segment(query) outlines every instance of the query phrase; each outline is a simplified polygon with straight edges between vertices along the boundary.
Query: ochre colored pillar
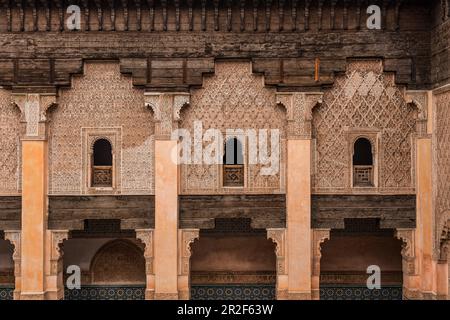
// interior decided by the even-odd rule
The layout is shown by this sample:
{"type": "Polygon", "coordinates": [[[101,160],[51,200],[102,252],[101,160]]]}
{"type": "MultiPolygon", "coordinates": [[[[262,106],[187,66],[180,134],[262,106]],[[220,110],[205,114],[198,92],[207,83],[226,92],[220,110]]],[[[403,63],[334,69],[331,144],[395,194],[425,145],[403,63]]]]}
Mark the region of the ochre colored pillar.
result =
{"type": "Polygon", "coordinates": [[[288,139],[287,144],[287,188],[286,192],[287,208],[287,243],[288,247],[287,251],[288,255],[288,299],[311,299],[311,276],[312,272],[311,261],[311,172],[311,139],[288,139]]]}
{"type": "Polygon", "coordinates": [[[155,299],[178,299],[178,289],[177,285],[178,277],[177,267],[178,254],[177,250],[178,236],[178,172],[177,165],[171,154],[176,154],[177,146],[177,141],[169,140],[156,140],[155,143],[155,244],[155,255],[154,260],[155,270],[155,299]]]}
{"type": "Polygon", "coordinates": [[[21,254],[21,299],[45,299],[45,242],[47,223],[47,141],[43,140],[34,140],[22,139],[22,239],[21,243],[22,247],[21,254]]]}
{"type": "Polygon", "coordinates": [[[438,262],[436,266],[437,289],[436,287],[437,294],[437,298],[440,299],[446,300],[448,298],[449,292],[448,284],[449,280],[449,266],[447,261],[438,261],[438,262]]]}
{"type": "Polygon", "coordinates": [[[419,261],[419,272],[421,281],[420,290],[423,298],[432,298],[435,294],[434,278],[433,274],[435,269],[432,259],[433,255],[433,229],[432,206],[432,147],[431,138],[418,138],[417,143],[416,182],[417,184],[417,216],[416,241],[417,247],[416,251],[419,261]]]}

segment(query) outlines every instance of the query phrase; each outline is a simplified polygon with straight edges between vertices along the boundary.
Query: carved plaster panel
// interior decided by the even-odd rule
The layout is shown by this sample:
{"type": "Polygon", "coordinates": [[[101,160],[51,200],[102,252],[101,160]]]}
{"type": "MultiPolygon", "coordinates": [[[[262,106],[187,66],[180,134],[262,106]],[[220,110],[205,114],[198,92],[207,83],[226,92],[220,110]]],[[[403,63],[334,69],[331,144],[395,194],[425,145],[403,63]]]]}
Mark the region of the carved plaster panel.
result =
{"type": "Polygon", "coordinates": [[[83,149],[82,128],[90,128],[90,130],[101,130],[105,128],[121,128],[121,145],[116,146],[121,150],[122,157],[121,170],[121,187],[117,191],[123,194],[154,194],[154,163],[153,146],[155,126],[152,113],[144,106],[144,91],[133,87],[131,78],[120,73],[119,63],[109,62],[86,62],[84,66],[84,75],[73,77],[72,87],[60,90],[59,107],[50,115],[50,132],[49,155],[50,161],[49,184],[50,194],[81,194],[83,189],[83,149]]]}
{"type": "Polygon", "coordinates": [[[275,251],[277,259],[277,276],[283,275],[287,275],[287,254],[286,233],[286,229],[281,228],[279,229],[267,229],[267,238],[273,241],[276,245],[275,251]]]}
{"type": "Polygon", "coordinates": [[[312,275],[315,276],[320,276],[320,262],[322,254],[321,253],[321,246],[325,241],[330,239],[330,229],[313,229],[312,255],[313,262],[312,269],[312,275]]]}
{"type": "Polygon", "coordinates": [[[446,87],[443,90],[437,91],[434,97],[434,107],[435,113],[433,121],[433,128],[434,132],[433,137],[433,165],[434,173],[433,178],[435,206],[435,233],[434,237],[435,243],[435,255],[439,256],[439,248],[442,235],[445,231],[445,227],[450,218],[450,87],[446,87]]]}
{"type": "Polygon", "coordinates": [[[350,179],[351,161],[346,150],[345,133],[350,130],[367,129],[380,129],[380,137],[379,185],[380,191],[392,193],[414,193],[414,175],[413,164],[414,146],[413,141],[416,131],[417,110],[406,103],[402,89],[396,86],[393,74],[383,73],[383,62],[376,60],[362,60],[349,63],[345,74],[337,77],[333,87],[325,92],[322,105],[315,109],[313,113],[313,135],[316,141],[315,150],[314,188],[316,192],[351,192],[350,179]]]}
{"type": "Polygon", "coordinates": [[[21,128],[20,121],[21,116],[20,111],[15,105],[11,103],[11,95],[9,91],[0,88],[0,143],[1,147],[0,158],[0,194],[17,194],[20,189],[21,156],[20,147],[20,126],[21,128]]]}
{"type": "MultiPolygon", "coordinates": [[[[228,129],[254,130],[263,129],[279,129],[281,144],[279,149],[281,158],[277,174],[263,175],[263,168],[269,166],[261,164],[248,164],[248,148],[244,148],[245,175],[246,179],[243,188],[223,188],[221,178],[222,172],[220,164],[193,164],[181,166],[181,193],[186,194],[222,194],[230,192],[235,193],[271,193],[284,191],[284,170],[286,127],[286,111],[276,103],[276,90],[265,86],[263,77],[252,73],[250,62],[216,62],[214,75],[205,76],[202,88],[198,89],[192,89],[190,105],[181,112],[179,128],[188,130],[192,138],[194,134],[194,123],[201,123],[203,131],[210,129],[218,129],[225,138],[228,129]]],[[[272,147],[270,140],[270,134],[268,134],[268,148],[272,147]]],[[[203,147],[208,146],[207,142],[203,141],[203,147]]]]}
{"type": "Polygon", "coordinates": [[[403,266],[404,272],[409,275],[413,275],[416,273],[415,238],[415,229],[396,229],[395,237],[403,242],[402,247],[401,253],[403,260],[403,266]]]}

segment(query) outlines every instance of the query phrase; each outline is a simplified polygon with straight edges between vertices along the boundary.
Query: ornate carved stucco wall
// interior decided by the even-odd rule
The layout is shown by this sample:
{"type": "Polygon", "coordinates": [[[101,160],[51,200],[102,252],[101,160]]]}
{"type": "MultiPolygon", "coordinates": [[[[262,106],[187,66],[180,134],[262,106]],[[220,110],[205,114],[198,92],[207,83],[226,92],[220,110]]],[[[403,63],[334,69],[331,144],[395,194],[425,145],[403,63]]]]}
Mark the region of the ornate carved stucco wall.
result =
{"type": "Polygon", "coordinates": [[[17,194],[20,188],[20,143],[19,139],[20,135],[20,110],[11,103],[11,96],[9,91],[0,88],[0,170],[0,195],[17,194]]]}
{"type": "Polygon", "coordinates": [[[405,102],[403,90],[395,85],[393,74],[383,73],[383,62],[372,60],[350,62],[344,75],[338,76],[332,88],[324,93],[323,104],[314,110],[313,121],[313,133],[315,140],[315,162],[313,183],[315,192],[351,192],[351,152],[352,136],[364,135],[364,131],[373,132],[376,137],[375,145],[375,151],[378,155],[378,191],[388,193],[413,193],[414,179],[413,157],[414,153],[413,134],[415,130],[416,110],[405,102]]]}
{"type": "Polygon", "coordinates": [[[133,87],[131,78],[121,74],[118,63],[108,62],[94,63],[94,62],[85,63],[83,76],[73,78],[71,89],[61,89],[58,106],[51,115],[50,130],[50,194],[79,194],[85,192],[87,182],[85,177],[87,156],[91,141],[85,138],[86,133],[89,137],[114,135],[113,147],[115,150],[117,191],[123,194],[152,194],[154,189],[153,174],[154,125],[152,113],[144,107],[144,91],[133,87]]]}
{"type": "MultiPolygon", "coordinates": [[[[281,156],[281,163],[284,164],[286,116],[285,111],[280,107],[276,105],[276,90],[264,86],[264,78],[259,75],[252,74],[251,64],[247,62],[217,62],[215,68],[215,75],[204,77],[203,88],[192,90],[190,106],[182,111],[180,127],[188,129],[193,137],[194,121],[202,121],[203,131],[212,128],[219,129],[225,135],[226,129],[279,129],[281,140],[280,152],[281,156]]],[[[220,193],[235,192],[255,193],[282,192],[284,188],[284,165],[281,165],[278,174],[272,175],[260,175],[261,168],[268,165],[246,165],[247,172],[246,176],[247,182],[245,188],[232,190],[222,187],[220,177],[221,173],[220,165],[193,165],[183,165],[181,171],[181,192],[185,194],[220,193]]]]}
{"type": "Polygon", "coordinates": [[[434,182],[436,187],[434,191],[435,203],[435,223],[436,233],[435,235],[438,246],[444,226],[450,218],[450,88],[447,91],[436,94],[435,99],[434,136],[433,145],[434,157],[434,182]]]}

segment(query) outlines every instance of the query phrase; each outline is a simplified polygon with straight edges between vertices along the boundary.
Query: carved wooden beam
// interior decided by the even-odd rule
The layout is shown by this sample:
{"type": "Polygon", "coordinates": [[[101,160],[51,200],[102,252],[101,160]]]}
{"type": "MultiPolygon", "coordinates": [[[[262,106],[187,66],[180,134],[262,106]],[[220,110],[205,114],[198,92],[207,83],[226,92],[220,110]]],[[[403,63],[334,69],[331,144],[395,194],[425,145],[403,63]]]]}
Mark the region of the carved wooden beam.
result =
{"type": "Polygon", "coordinates": [[[37,10],[35,0],[27,0],[27,4],[31,7],[32,11],[32,16],[33,20],[32,27],[32,31],[38,31],[38,25],[37,14],[37,10]]]}
{"type": "Polygon", "coordinates": [[[283,31],[284,27],[284,14],[285,0],[279,0],[279,6],[278,10],[279,20],[279,31],[283,31]]]}
{"type": "Polygon", "coordinates": [[[360,30],[361,26],[361,7],[363,0],[358,0],[356,6],[356,30],[360,30]]]}
{"type": "Polygon", "coordinates": [[[311,0],[305,0],[305,9],[304,16],[305,20],[304,29],[305,31],[309,30],[309,22],[310,10],[310,6],[311,0]]]}
{"type": "Polygon", "coordinates": [[[121,0],[122,5],[124,12],[124,30],[127,31],[129,30],[129,22],[128,5],[128,0],[121,0]]]}
{"type": "Polygon", "coordinates": [[[89,31],[90,30],[90,26],[89,22],[90,14],[89,1],[87,0],[82,0],[82,4],[84,9],[84,13],[85,27],[85,31],[89,31]]]}
{"type": "Polygon", "coordinates": [[[323,5],[325,0],[318,0],[318,29],[321,30],[322,30],[322,25],[323,9],[323,5]]]}
{"type": "Polygon", "coordinates": [[[161,0],[162,11],[163,19],[163,30],[166,31],[167,31],[168,24],[167,26],[168,21],[167,19],[168,17],[167,5],[167,0],[161,0]]]}
{"type": "Polygon", "coordinates": [[[97,9],[97,13],[98,27],[98,31],[102,31],[103,29],[103,10],[101,0],[95,0],[95,2],[97,9]]]}
{"type": "Polygon", "coordinates": [[[3,0],[1,4],[2,4],[5,9],[6,13],[6,17],[7,31],[10,32],[12,31],[12,24],[11,7],[9,1],[10,0],[3,0]]]}
{"type": "Polygon", "coordinates": [[[344,30],[348,30],[348,9],[350,4],[350,0],[344,0],[343,9],[343,28],[344,30]]]}
{"type": "Polygon", "coordinates": [[[175,10],[175,15],[176,31],[179,31],[180,29],[180,0],[174,0],[175,10]]]}
{"type": "Polygon", "coordinates": [[[56,6],[58,10],[59,22],[59,30],[60,32],[64,31],[64,15],[65,9],[64,4],[64,0],[56,0],[56,6]]]}
{"type": "Polygon", "coordinates": [[[331,30],[334,30],[335,28],[335,11],[336,5],[338,1],[336,0],[331,0],[331,4],[330,19],[330,24],[331,30]]]}
{"type": "Polygon", "coordinates": [[[137,27],[137,31],[141,31],[142,27],[141,10],[141,1],[139,0],[135,0],[136,11],[137,27]]]}
{"type": "Polygon", "coordinates": [[[403,0],[397,0],[395,4],[395,25],[394,27],[395,31],[398,31],[400,26],[399,24],[400,22],[400,13],[401,7],[403,3],[403,0]]]}
{"type": "Polygon", "coordinates": [[[384,31],[387,27],[387,13],[390,2],[390,0],[383,0],[382,7],[382,28],[384,31]]]}
{"type": "Polygon", "coordinates": [[[149,9],[150,27],[150,31],[154,31],[154,0],[147,0],[148,5],[149,9]]]}
{"type": "Polygon", "coordinates": [[[243,31],[245,30],[245,1],[241,0],[240,3],[240,30],[243,31]]]}
{"type": "Polygon", "coordinates": [[[219,30],[219,0],[215,0],[213,1],[214,7],[214,30],[217,31],[219,30]]]}
{"type": "Polygon", "coordinates": [[[227,31],[231,31],[232,29],[232,0],[227,0],[227,31]]]}
{"type": "Polygon", "coordinates": [[[110,11],[111,23],[111,30],[114,31],[115,31],[116,19],[115,20],[116,16],[115,11],[114,0],[108,0],[108,2],[111,12],[110,11]]]}
{"type": "Polygon", "coordinates": [[[291,30],[294,31],[297,29],[297,8],[298,0],[292,0],[291,14],[292,20],[292,25],[291,30]]]}
{"type": "Polygon", "coordinates": [[[188,13],[189,27],[189,31],[193,31],[193,0],[188,0],[188,13]]]}
{"type": "Polygon", "coordinates": [[[202,0],[201,5],[201,27],[202,31],[206,31],[206,0],[202,0]]]}
{"type": "Polygon", "coordinates": [[[22,1],[18,1],[17,3],[16,1],[16,5],[19,11],[20,27],[19,31],[24,31],[24,13],[24,9],[22,3],[22,1]]]}
{"type": "Polygon", "coordinates": [[[271,14],[272,0],[266,0],[265,15],[265,27],[266,31],[270,31],[271,18],[271,14]]]}
{"type": "Polygon", "coordinates": [[[40,1],[43,7],[44,7],[45,13],[46,26],[45,29],[46,31],[50,31],[51,29],[51,18],[50,5],[48,1],[49,0],[42,0],[40,1]]]}
{"type": "Polygon", "coordinates": [[[259,0],[253,0],[253,30],[256,31],[258,30],[258,6],[259,0]]]}

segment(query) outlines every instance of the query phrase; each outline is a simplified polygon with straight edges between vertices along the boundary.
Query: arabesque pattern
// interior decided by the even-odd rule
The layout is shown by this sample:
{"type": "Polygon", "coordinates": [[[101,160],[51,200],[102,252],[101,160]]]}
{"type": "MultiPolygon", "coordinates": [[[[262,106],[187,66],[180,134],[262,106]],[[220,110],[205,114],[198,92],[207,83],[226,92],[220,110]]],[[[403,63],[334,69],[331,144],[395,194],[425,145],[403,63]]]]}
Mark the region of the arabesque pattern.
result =
{"type": "Polygon", "coordinates": [[[438,246],[444,225],[450,220],[450,90],[449,90],[435,96],[435,108],[436,112],[435,121],[435,132],[434,147],[435,153],[434,158],[436,190],[435,193],[435,198],[436,204],[435,206],[436,236],[435,238],[438,246]]]}
{"type": "Polygon", "coordinates": [[[357,130],[377,130],[380,134],[380,140],[378,148],[379,170],[379,190],[386,192],[410,192],[414,189],[413,166],[413,158],[414,150],[412,141],[416,123],[416,110],[405,102],[403,91],[395,85],[394,74],[383,73],[383,65],[381,61],[354,61],[349,64],[345,75],[337,77],[333,87],[325,92],[322,105],[314,110],[313,123],[313,134],[316,140],[314,187],[316,191],[341,192],[349,191],[351,185],[350,172],[352,162],[347,133],[357,130]]]}
{"type": "Polygon", "coordinates": [[[121,177],[121,194],[153,194],[153,157],[154,125],[152,113],[145,108],[143,90],[133,88],[131,79],[121,74],[117,63],[101,62],[103,63],[85,63],[84,76],[73,78],[72,88],[61,90],[59,104],[51,116],[50,129],[50,194],[80,194],[83,189],[81,184],[86,183],[82,178],[82,168],[87,167],[82,162],[82,128],[91,128],[90,132],[109,127],[120,127],[122,133],[120,150],[115,150],[116,154],[121,152],[121,161],[117,164],[121,177]]]}
{"type": "MultiPolygon", "coordinates": [[[[246,62],[218,62],[215,67],[215,75],[204,78],[202,89],[192,90],[190,106],[186,109],[182,110],[180,128],[185,128],[189,130],[192,138],[194,131],[194,121],[201,121],[204,131],[210,128],[219,129],[225,135],[227,129],[279,129],[281,141],[280,146],[280,163],[278,173],[273,175],[261,175],[261,169],[269,166],[261,164],[249,165],[246,170],[246,187],[241,191],[246,192],[275,192],[283,190],[284,169],[282,165],[285,151],[286,111],[281,107],[276,105],[275,89],[271,89],[264,86],[264,77],[252,74],[251,69],[251,64],[246,62]]],[[[220,165],[207,165],[193,164],[182,166],[182,192],[186,194],[193,193],[226,193],[227,189],[222,188],[220,174],[221,176],[220,165]]],[[[270,141],[270,133],[267,140],[270,141]]],[[[234,189],[233,192],[240,192],[234,189]]]]}
{"type": "Polygon", "coordinates": [[[8,91],[0,88],[0,153],[0,194],[17,194],[19,191],[20,169],[20,110],[11,103],[11,96],[8,91]]]}

